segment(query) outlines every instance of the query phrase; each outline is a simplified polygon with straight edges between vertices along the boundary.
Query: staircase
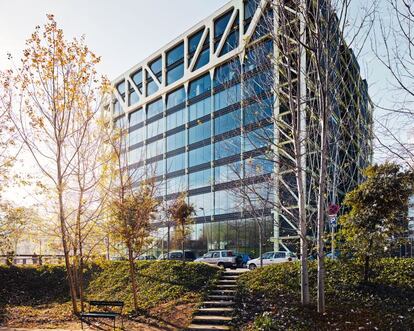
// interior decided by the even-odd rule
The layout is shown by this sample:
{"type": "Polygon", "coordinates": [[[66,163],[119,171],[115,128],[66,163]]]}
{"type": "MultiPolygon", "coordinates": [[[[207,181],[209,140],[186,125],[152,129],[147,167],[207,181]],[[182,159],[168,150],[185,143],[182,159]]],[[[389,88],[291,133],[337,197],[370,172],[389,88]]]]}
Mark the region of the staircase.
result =
{"type": "Polygon", "coordinates": [[[194,313],[192,324],[188,326],[187,330],[198,331],[225,330],[231,330],[229,325],[233,318],[236,289],[236,282],[241,272],[233,271],[224,271],[214,289],[210,291],[206,301],[204,301],[198,310],[194,313]]]}

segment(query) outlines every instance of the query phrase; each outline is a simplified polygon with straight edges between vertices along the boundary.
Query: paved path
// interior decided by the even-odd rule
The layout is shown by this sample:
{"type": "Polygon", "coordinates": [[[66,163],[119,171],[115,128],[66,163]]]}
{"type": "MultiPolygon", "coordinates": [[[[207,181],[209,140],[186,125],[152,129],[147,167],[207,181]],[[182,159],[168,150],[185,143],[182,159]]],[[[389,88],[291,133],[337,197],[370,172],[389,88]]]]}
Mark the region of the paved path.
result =
{"type": "MultiPolygon", "coordinates": [[[[0,331],[82,331],[79,327],[79,329],[72,329],[74,328],[68,329],[36,329],[20,328],[16,328],[0,327],[0,331]]],[[[93,329],[88,328],[84,328],[84,330],[83,331],[92,331],[93,329]]]]}

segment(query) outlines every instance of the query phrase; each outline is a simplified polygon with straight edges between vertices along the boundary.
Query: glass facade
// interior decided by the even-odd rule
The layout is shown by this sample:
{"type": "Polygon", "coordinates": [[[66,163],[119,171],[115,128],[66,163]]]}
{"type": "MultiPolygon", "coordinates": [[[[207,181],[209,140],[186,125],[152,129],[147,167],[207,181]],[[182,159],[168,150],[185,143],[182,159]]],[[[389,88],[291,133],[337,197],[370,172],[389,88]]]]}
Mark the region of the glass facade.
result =
{"type": "MultiPolygon", "coordinates": [[[[179,39],[129,73],[124,81],[114,83],[117,99],[113,104],[112,114],[115,126],[128,129],[128,163],[134,170],[134,176],[138,181],[144,178],[155,177],[158,184],[157,196],[166,202],[173,201],[181,191],[187,193],[189,203],[193,204],[197,212],[186,247],[200,253],[213,249],[231,249],[255,255],[258,251],[258,222],[247,211],[247,202],[235,193],[240,185],[253,185],[254,189],[273,201],[273,193],[267,186],[274,170],[275,163],[271,156],[269,143],[275,140],[273,111],[275,99],[272,93],[274,82],[269,65],[269,54],[273,54],[273,44],[263,23],[251,35],[252,45],[247,48],[242,60],[237,54],[243,35],[248,31],[260,1],[256,0],[243,0],[244,15],[230,5],[208,23],[200,25],[186,36],[179,39]],[[123,104],[127,106],[127,115],[124,114],[123,104]],[[215,58],[214,67],[210,61],[215,58]]],[[[272,238],[274,221],[270,208],[257,206],[262,209],[265,229],[264,250],[273,248],[272,238]]],[[[166,248],[166,229],[160,219],[154,221],[157,254],[166,248]]],[[[280,171],[289,170],[289,158],[281,156],[280,171]]],[[[273,15],[268,10],[265,15],[273,15]]],[[[368,103],[367,93],[364,103],[368,103]]]]}

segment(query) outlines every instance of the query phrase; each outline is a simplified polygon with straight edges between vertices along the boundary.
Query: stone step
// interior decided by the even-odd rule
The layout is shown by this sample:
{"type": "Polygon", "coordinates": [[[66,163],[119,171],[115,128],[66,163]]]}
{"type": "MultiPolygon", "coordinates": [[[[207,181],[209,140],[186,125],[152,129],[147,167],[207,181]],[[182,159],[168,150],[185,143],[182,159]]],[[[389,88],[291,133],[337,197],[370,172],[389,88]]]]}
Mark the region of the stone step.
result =
{"type": "Polygon", "coordinates": [[[237,279],[220,279],[218,282],[218,283],[235,284],[237,283],[237,279]]]}
{"type": "Polygon", "coordinates": [[[231,301],[206,301],[202,303],[203,308],[204,307],[226,307],[235,305],[235,302],[231,301]]]}
{"type": "Polygon", "coordinates": [[[226,294],[232,294],[236,293],[236,290],[232,289],[215,289],[210,291],[212,292],[210,293],[217,294],[221,294],[219,293],[226,294]]]}
{"type": "Polygon", "coordinates": [[[216,284],[216,289],[236,289],[237,287],[237,285],[235,284],[218,284],[217,286],[216,284]]]}
{"type": "Polygon", "coordinates": [[[216,330],[221,331],[231,330],[229,326],[223,325],[206,325],[196,324],[192,324],[187,327],[187,330],[194,331],[212,331],[216,330]]]}
{"type": "Polygon", "coordinates": [[[213,324],[217,324],[224,325],[232,321],[233,318],[228,316],[216,315],[194,315],[192,323],[195,324],[209,324],[209,325],[213,324]]]}
{"type": "Polygon", "coordinates": [[[196,314],[204,315],[208,314],[213,315],[228,315],[233,313],[234,312],[234,308],[222,307],[210,307],[206,308],[200,308],[198,309],[196,314]]]}
{"type": "Polygon", "coordinates": [[[230,301],[234,299],[236,297],[233,295],[208,295],[208,299],[213,300],[230,301]]]}

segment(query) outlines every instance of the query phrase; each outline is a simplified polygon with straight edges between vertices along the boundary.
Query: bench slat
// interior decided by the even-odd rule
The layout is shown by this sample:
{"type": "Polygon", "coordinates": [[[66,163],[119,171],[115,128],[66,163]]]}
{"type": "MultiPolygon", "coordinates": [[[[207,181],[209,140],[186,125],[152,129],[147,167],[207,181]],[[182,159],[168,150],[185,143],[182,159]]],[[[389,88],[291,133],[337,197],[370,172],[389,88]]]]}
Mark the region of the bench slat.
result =
{"type": "Polygon", "coordinates": [[[122,306],[122,307],[124,306],[124,302],[120,301],[89,301],[89,304],[93,306],[122,306]]]}

